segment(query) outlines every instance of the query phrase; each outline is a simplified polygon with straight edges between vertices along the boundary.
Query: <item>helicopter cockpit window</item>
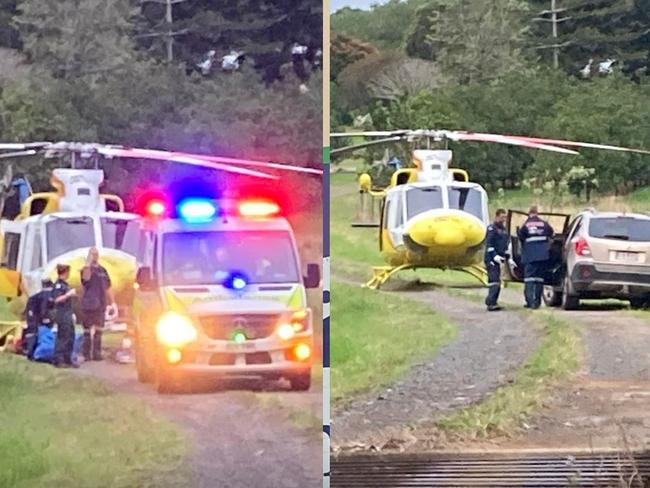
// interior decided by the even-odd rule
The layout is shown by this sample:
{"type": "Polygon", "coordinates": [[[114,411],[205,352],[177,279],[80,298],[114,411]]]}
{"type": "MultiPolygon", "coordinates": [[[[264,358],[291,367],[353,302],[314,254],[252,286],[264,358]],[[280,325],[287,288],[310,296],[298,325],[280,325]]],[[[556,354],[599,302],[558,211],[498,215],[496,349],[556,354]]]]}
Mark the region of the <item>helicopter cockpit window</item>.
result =
{"type": "Polygon", "coordinates": [[[17,270],[18,254],[19,254],[20,242],[21,237],[20,234],[7,232],[5,235],[4,247],[2,261],[2,266],[13,270],[17,270]]]}
{"type": "Polygon", "coordinates": [[[449,187],[448,191],[449,199],[449,208],[463,211],[471,214],[480,219],[483,219],[483,202],[481,192],[473,188],[459,187],[449,187]]]}
{"type": "Polygon", "coordinates": [[[408,219],[415,217],[417,215],[429,210],[443,208],[443,197],[441,187],[434,186],[436,187],[424,187],[412,188],[407,191],[406,198],[408,219]]]}
{"type": "Polygon", "coordinates": [[[94,246],[96,245],[93,223],[92,219],[88,217],[74,217],[72,218],[58,218],[47,223],[46,229],[47,243],[47,252],[48,262],[59,256],[76,249],[94,246]]]}
{"type": "Polygon", "coordinates": [[[34,270],[40,268],[42,265],[42,260],[41,251],[42,253],[41,244],[41,236],[39,231],[34,234],[34,248],[33,246],[31,261],[29,270],[34,270]]]}
{"type": "Polygon", "coordinates": [[[139,223],[135,220],[131,219],[109,218],[100,218],[102,234],[103,246],[109,248],[123,251],[129,254],[139,258],[140,244],[140,230],[139,223]]]}

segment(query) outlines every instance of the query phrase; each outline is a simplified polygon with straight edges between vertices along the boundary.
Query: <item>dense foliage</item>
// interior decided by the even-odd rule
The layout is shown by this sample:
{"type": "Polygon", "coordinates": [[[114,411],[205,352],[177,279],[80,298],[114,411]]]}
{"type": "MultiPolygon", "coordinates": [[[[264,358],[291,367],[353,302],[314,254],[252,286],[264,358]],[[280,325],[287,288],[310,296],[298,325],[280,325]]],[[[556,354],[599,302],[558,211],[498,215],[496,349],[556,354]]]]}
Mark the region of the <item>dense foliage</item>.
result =
{"type": "MultiPolygon", "coordinates": [[[[0,43],[9,49],[0,49],[0,55],[20,56],[28,74],[10,79],[0,78],[0,141],[79,140],[201,152],[238,157],[246,157],[319,167],[322,148],[322,78],[319,70],[313,73],[305,90],[291,68],[290,46],[296,41],[319,47],[322,12],[320,2],[303,0],[216,2],[189,1],[173,6],[178,29],[186,28],[193,34],[175,39],[175,58],[168,64],[164,54],[152,41],[147,46],[138,35],[149,18],[152,23],[157,12],[130,0],[63,0],[55,2],[22,1],[0,3],[0,43]],[[286,76],[269,84],[263,80],[266,70],[247,62],[235,73],[216,72],[207,78],[186,68],[207,49],[214,48],[226,52],[233,48],[249,50],[253,45],[260,52],[284,52],[277,70],[286,76]],[[18,34],[18,42],[11,41],[18,34]]],[[[161,167],[154,162],[116,162],[105,169],[109,173],[130,175],[119,186],[120,191],[158,177],[161,167]]],[[[13,161],[18,170],[29,171],[35,188],[46,186],[49,173],[40,161],[13,161]]],[[[308,202],[318,203],[319,180],[312,178],[301,194],[308,202]]]]}
{"type": "MultiPolygon", "coordinates": [[[[471,0],[402,1],[399,8],[412,13],[399,51],[382,49],[386,39],[364,28],[357,29],[358,42],[374,44],[380,50],[344,67],[333,81],[334,90],[332,122],[337,130],[350,126],[364,114],[370,114],[374,129],[419,128],[440,128],[572,139],[650,149],[650,78],[646,72],[650,47],[650,6],[646,0],[611,1],[557,0],[558,17],[573,17],[558,24],[558,38],[552,38],[550,22],[535,21],[543,10],[550,10],[551,0],[496,0],[490,3],[471,0]],[[386,69],[377,59],[390,59],[391,66],[407,66],[416,58],[430,62],[418,75],[418,79],[430,81],[427,87],[402,76],[399,81],[403,90],[394,90],[395,97],[383,97],[372,87],[385,77],[386,69]],[[598,74],[598,64],[608,59],[616,59],[612,72],[598,74]],[[558,48],[559,68],[554,70],[549,44],[566,44],[558,48]],[[579,72],[593,57],[592,70],[579,72]]],[[[625,192],[637,186],[649,184],[650,157],[626,153],[581,149],[581,156],[570,156],[489,144],[450,144],[454,151],[456,164],[469,170],[473,179],[493,189],[530,186],[551,191],[568,191],[586,196],[595,190],[606,192],[625,192]]],[[[349,10],[334,14],[333,27],[350,25],[353,14],[367,24],[383,19],[382,6],[366,12],[349,10]]],[[[368,162],[395,155],[406,162],[412,146],[400,145],[368,149],[359,153],[368,162]]],[[[338,54],[332,51],[334,63],[338,54]]]]}

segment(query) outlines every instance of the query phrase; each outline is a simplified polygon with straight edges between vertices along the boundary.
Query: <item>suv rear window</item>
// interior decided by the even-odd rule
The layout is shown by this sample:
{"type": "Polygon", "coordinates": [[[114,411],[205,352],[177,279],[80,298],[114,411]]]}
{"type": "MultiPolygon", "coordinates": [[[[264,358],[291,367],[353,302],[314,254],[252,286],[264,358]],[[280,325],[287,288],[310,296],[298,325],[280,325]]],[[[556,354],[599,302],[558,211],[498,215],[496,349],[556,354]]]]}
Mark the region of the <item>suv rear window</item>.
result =
{"type": "Polygon", "coordinates": [[[595,218],[590,221],[589,228],[589,235],[596,238],[615,239],[630,241],[635,241],[650,242],[650,220],[640,219],[632,217],[615,217],[613,218],[595,218]]]}

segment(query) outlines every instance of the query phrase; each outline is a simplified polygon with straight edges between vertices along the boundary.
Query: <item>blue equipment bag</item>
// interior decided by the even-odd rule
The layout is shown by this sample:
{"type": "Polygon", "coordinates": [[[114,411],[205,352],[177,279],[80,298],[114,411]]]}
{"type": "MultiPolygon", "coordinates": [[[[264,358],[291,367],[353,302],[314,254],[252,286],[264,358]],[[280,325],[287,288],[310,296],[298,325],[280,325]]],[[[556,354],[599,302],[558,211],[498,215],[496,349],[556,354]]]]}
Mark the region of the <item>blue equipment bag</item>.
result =
{"type": "MultiPolygon", "coordinates": [[[[56,333],[46,326],[40,326],[38,330],[38,335],[37,344],[33,356],[33,360],[41,362],[50,362],[53,360],[56,340],[56,333]]],[[[82,346],[83,334],[77,332],[75,335],[75,339],[73,347],[72,362],[76,361],[82,346]]]]}

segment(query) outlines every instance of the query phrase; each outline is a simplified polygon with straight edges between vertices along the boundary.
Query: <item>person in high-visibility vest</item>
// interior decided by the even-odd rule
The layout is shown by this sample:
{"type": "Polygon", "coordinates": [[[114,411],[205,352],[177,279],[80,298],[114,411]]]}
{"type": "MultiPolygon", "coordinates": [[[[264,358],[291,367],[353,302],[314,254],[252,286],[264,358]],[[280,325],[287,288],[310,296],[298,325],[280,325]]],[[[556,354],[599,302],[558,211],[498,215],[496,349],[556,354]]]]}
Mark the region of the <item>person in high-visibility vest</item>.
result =
{"type": "Polygon", "coordinates": [[[545,221],[539,217],[537,206],[531,206],[528,218],[518,231],[518,236],[522,245],[522,263],[524,267],[524,282],[525,308],[538,309],[541,305],[541,301],[544,283],[544,277],[549,263],[551,238],[554,234],[553,228],[545,221]]]}

